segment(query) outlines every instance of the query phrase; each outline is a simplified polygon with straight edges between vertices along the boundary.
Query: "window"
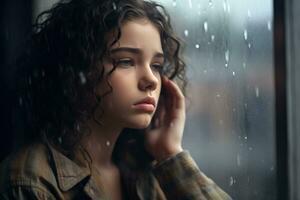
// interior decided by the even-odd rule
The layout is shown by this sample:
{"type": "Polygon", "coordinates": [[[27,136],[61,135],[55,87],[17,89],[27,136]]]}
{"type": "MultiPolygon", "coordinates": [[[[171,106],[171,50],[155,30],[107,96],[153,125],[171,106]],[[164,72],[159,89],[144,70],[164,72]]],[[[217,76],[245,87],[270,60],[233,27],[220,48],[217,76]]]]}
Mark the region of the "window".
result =
{"type": "Polygon", "coordinates": [[[233,0],[190,0],[184,1],[176,0],[161,0],[160,2],[165,5],[170,14],[177,33],[182,37],[186,45],[185,57],[188,67],[188,75],[190,82],[188,93],[191,99],[187,117],[184,140],[184,147],[190,150],[202,171],[211,177],[235,199],[254,199],[259,200],[276,199],[276,164],[275,141],[275,106],[273,48],[273,6],[272,1],[248,0],[243,1],[233,0]]]}

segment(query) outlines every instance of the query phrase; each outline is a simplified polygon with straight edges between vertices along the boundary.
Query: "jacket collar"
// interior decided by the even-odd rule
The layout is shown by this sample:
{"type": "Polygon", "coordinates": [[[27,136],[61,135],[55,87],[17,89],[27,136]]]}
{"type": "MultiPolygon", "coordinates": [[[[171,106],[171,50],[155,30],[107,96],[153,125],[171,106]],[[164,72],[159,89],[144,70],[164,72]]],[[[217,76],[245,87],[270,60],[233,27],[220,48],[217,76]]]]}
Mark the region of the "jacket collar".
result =
{"type": "Polygon", "coordinates": [[[74,160],[72,160],[57,150],[51,145],[47,143],[52,155],[57,174],[58,185],[62,191],[67,191],[69,190],[85,178],[91,175],[91,170],[90,170],[88,161],[85,159],[84,154],[83,152],[79,150],[79,149],[75,151],[74,156],[74,160]]]}

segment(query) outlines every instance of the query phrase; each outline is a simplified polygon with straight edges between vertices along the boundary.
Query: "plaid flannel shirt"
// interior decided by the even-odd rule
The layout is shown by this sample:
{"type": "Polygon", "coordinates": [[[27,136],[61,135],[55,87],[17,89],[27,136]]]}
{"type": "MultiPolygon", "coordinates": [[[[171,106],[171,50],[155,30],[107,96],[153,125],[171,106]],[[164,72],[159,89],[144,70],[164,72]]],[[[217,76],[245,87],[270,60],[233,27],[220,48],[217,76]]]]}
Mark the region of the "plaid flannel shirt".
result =
{"type": "MultiPolygon", "coordinates": [[[[28,199],[44,199],[51,200],[57,199],[61,200],[78,199],[108,199],[97,182],[100,178],[91,172],[89,165],[83,153],[77,152],[73,158],[67,157],[48,144],[40,143],[35,143],[22,149],[5,159],[0,165],[0,200],[15,199],[23,200],[28,199]]],[[[211,180],[200,171],[195,162],[187,151],[184,151],[159,163],[152,167],[151,170],[138,174],[135,182],[126,179],[123,183],[132,185],[133,190],[127,191],[129,195],[128,199],[153,200],[163,200],[167,199],[178,200],[228,200],[232,199],[211,180]],[[134,192],[135,195],[129,194],[134,192]]]]}

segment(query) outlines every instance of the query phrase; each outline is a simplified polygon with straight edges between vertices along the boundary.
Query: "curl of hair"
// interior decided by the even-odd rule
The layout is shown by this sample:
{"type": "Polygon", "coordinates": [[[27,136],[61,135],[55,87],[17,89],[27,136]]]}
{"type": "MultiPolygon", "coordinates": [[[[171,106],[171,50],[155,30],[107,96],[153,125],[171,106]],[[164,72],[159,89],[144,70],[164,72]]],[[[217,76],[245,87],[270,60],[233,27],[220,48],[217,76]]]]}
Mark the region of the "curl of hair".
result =
{"type": "MultiPolygon", "coordinates": [[[[26,114],[28,135],[24,137],[30,139],[42,137],[61,145],[65,151],[72,151],[73,148],[88,131],[89,127],[84,127],[85,121],[92,118],[97,121],[101,116],[95,116],[95,110],[100,104],[102,99],[113,90],[112,88],[101,96],[95,94],[95,89],[99,82],[106,81],[109,75],[114,72],[115,66],[105,78],[102,60],[109,47],[119,40],[121,36],[121,26],[124,22],[140,18],[149,19],[159,30],[166,62],[162,73],[171,79],[175,79],[185,94],[186,79],[185,74],[185,64],[181,57],[182,46],[180,40],[175,35],[171,26],[170,18],[164,7],[152,1],[130,0],[62,0],[50,9],[43,12],[39,15],[35,23],[26,49],[18,61],[18,100],[22,99],[22,108],[26,114]],[[105,36],[111,31],[118,31],[112,44],[108,44],[105,36]]],[[[126,136],[119,140],[128,140],[126,136]]]]}

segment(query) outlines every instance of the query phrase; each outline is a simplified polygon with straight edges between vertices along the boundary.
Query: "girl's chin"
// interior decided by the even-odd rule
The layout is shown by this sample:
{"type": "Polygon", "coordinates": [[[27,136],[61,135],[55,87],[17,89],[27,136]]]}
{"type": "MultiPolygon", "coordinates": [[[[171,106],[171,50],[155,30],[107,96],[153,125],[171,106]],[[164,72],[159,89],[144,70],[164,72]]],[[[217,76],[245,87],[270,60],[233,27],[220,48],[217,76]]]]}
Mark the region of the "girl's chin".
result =
{"type": "Polygon", "coordinates": [[[151,122],[151,118],[147,119],[149,120],[144,119],[144,120],[135,121],[128,124],[128,128],[137,129],[145,129],[149,126],[151,122]]]}

